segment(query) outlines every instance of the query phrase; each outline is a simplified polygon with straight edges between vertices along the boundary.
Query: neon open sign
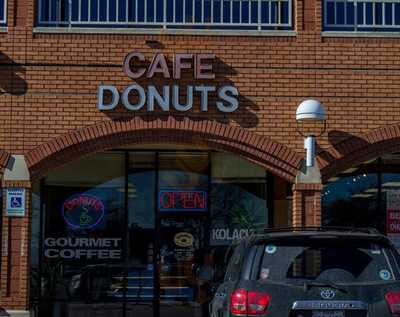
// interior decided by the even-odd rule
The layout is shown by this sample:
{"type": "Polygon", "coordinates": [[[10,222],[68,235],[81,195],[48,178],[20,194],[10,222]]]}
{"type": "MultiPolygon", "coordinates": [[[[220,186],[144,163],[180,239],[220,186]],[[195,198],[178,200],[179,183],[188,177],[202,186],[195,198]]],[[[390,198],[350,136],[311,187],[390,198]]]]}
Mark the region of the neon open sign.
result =
{"type": "Polygon", "coordinates": [[[159,210],[165,212],[169,211],[182,212],[188,212],[192,211],[201,212],[207,212],[207,192],[203,191],[191,190],[160,190],[158,199],[159,205],[159,210]]]}

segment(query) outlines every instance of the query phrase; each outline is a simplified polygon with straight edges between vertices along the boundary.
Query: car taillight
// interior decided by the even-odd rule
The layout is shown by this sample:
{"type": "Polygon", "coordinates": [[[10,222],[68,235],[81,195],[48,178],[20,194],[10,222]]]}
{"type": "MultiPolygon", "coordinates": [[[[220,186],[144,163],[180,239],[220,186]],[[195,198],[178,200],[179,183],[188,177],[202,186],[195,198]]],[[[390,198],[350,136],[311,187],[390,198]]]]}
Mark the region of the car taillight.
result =
{"type": "Polygon", "coordinates": [[[388,303],[390,310],[393,315],[400,315],[400,291],[392,291],[387,293],[386,292],[385,298],[387,303],[388,303]]]}
{"type": "Polygon", "coordinates": [[[265,313],[270,303],[271,298],[268,294],[259,292],[252,291],[248,291],[243,289],[237,289],[231,294],[230,301],[230,310],[232,314],[244,316],[249,315],[261,315],[265,313]]]}
{"type": "Polygon", "coordinates": [[[230,310],[232,314],[239,315],[246,315],[247,313],[247,291],[242,289],[237,289],[231,294],[230,303],[230,310]]]}

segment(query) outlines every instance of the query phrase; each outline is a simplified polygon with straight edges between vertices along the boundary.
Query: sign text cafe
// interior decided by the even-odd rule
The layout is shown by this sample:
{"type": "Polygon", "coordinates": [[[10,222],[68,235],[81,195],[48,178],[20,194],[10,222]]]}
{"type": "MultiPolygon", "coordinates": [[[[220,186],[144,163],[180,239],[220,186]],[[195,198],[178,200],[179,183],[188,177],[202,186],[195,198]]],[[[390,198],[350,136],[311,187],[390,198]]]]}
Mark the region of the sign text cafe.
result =
{"type": "Polygon", "coordinates": [[[100,110],[112,110],[121,102],[124,107],[129,110],[134,111],[145,109],[150,112],[155,111],[156,107],[164,111],[169,111],[174,110],[184,112],[192,109],[195,104],[199,104],[200,111],[207,112],[211,107],[215,107],[219,111],[225,113],[230,113],[235,111],[239,108],[239,103],[238,99],[239,93],[236,87],[229,85],[223,85],[218,87],[214,84],[208,85],[201,84],[185,85],[177,85],[182,76],[183,71],[191,72],[194,80],[211,80],[215,79],[215,74],[213,71],[213,62],[215,59],[215,54],[195,54],[187,53],[174,55],[172,69],[168,67],[166,56],[161,53],[156,53],[148,66],[143,66],[146,60],[143,54],[139,52],[131,52],[125,58],[123,64],[123,72],[130,78],[134,80],[142,78],[152,79],[157,75],[166,80],[172,79],[176,81],[173,85],[163,85],[159,87],[152,85],[145,87],[137,83],[129,85],[120,93],[114,85],[100,85],[98,88],[98,95],[97,108],[100,110]],[[196,97],[198,102],[194,103],[196,97]],[[106,98],[106,96],[111,96],[111,98],[106,98]]]}

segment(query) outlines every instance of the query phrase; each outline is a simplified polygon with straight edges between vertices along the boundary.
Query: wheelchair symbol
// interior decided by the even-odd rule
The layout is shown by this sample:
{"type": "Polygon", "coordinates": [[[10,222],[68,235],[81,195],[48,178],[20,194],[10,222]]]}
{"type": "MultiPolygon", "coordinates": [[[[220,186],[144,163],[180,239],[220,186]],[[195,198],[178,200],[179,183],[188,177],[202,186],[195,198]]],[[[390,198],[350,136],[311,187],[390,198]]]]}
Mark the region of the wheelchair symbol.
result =
{"type": "Polygon", "coordinates": [[[22,206],[22,198],[18,197],[12,197],[11,200],[11,207],[14,208],[21,208],[22,206]]]}

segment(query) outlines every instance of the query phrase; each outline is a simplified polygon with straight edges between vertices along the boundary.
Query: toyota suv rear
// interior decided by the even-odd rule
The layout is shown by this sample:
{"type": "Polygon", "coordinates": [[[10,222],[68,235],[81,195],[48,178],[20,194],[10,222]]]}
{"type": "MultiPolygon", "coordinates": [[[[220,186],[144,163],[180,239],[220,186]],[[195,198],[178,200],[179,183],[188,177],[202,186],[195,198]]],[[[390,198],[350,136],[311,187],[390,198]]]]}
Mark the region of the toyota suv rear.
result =
{"type": "Polygon", "coordinates": [[[400,316],[400,262],[398,253],[386,237],[373,230],[365,229],[320,228],[292,229],[265,232],[254,235],[238,244],[229,262],[224,282],[218,288],[210,305],[211,317],[259,316],[278,317],[378,317],[400,316]]]}

